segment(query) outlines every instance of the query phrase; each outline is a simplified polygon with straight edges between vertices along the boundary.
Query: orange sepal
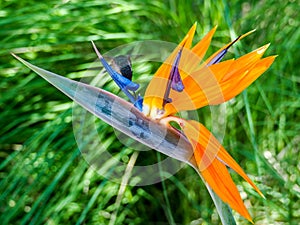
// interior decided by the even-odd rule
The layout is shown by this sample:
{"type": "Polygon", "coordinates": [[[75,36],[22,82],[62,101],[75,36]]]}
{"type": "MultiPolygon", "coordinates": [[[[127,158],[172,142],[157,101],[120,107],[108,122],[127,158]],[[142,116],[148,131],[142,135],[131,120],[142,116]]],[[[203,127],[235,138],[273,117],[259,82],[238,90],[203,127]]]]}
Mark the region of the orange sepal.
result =
{"type": "MultiPolygon", "coordinates": [[[[229,204],[230,207],[236,211],[242,216],[248,220],[252,222],[252,218],[251,217],[240,196],[239,192],[228,171],[225,165],[222,164],[219,160],[215,159],[208,168],[202,171],[201,173],[204,179],[213,190],[225,203],[229,204]]],[[[196,149],[197,152],[200,149],[196,149]]]]}
{"type": "Polygon", "coordinates": [[[231,66],[228,71],[228,73],[226,73],[222,79],[223,82],[229,81],[230,82],[235,81],[233,80],[239,79],[240,75],[247,71],[251,70],[255,65],[261,58],[269,46],[269,44],[267,44],[249,53],[242,56],[234,61],[234,62],[231,66]]]}
{"type": "Polygon", "coordinates": [[[230,207],[238,212],[247,219],[252,222],[251,217],[247,210],[233,181],[226,167],[226,165],[230,167],[246,180],[261,196],[263,196],[261,192],[244,172],[240,166],[235,161],[226,151],[214,136],[201,124],[196,121],[186,121],[182,119],[178,122],[194,149],[194,155],[200,172],[207,183],[222,200],[230,205],[230,207]]]}
{"type": "Polygon", "coordinates": [[[217,28],[217,26],[214,27],[214,28],[209,31],[201,41],[200,41],[192,48],[192,52],[196,54],[199,58],[199,63],[202,60],[209,46],[210,46],[211,40],[217,28]]]}
{"type": "Polygon", "coordinates": [[[236,94],[235,96],[241,92],[254,82],[257,78],[265,72],[272,64],[277,56],[270,56],[260,60],[246,75],[241,77],[240,81],[238,83],[235,88],[235,92],[236,94]]]}
{"type": "Polygon", "coordinates": [[[229,60],[207,67],[203,67],[191,73],[190,76],[186,77],[183,81],[185,88],[183,92],[179,92],[171,91],[170,97],[173,99],[172,103],[167,105],[166,109],[171,113],[176,113],[175,108],[177,111],[186,110],[194,110],[200,108],[209,104],[214,104],[217,102],[224,102],[225,100],[223,92],[220,84],[220,80],[228,71],[232,64],[233,64],[234,60],[229,60]]]}
{"type": "MultiPolygon", "coordinates": [[[[267,44],[235,60],[233,59],[215,64],[208,67],[204,64],[197,70],[193,71],[182,80],[185,87],[183,92],[171,92],[170,97],[173,99],[172,106],[167,107],[171,109],[169,114],[174,113],[177,111],[186,110],[192,110],[200,108],[207,105],[214,105],[223,103],[229,100],[239,94],[260,76],[271,65],[275,58],[274,56],[268,57],[264,59],[260,59],[270,44],[267,44]]],[[[244,34],[241,38],[245,36],[244,34]]]]}
{"type": "MultiPolygon", "coordinates": [[[[189,121],[190,125],[191,123],[195,129],[199,126],[200,132],[199,136],[203,137],[199,139],[203,141],[203,143],[208,143],[206,147],[207,150],[212,149],[209,154],[214,154],[210,156],[210,159],[217,157],[219,160],[232,169],[247,181],[263,198],[264,196],[258,188],[246,174],[243,170],[218,141],[211,133],[208,129],[201,124],[196,121],[189,121]]],[[[196,130],[191,130],[191,128],[188,134],[190,134],[190,132],[196,132],[196,130]]],[[[195,133],[192,137],[192,139],[196,137],[195,133]]]]}
{"type": "MultiPolygon", "coordinates": [[[[150,111],[157,110],[153,108],[161,109],[164,95],[172,67],[173,63],[178,52],[182,47],[189,49],[192,43],[192,42],[196,28],[196,22],[190,29],[189,31],[180,43],[174,50],[170,55],[159,68],[154,75],[147,88],[145,93],[144,102],[143,104],[147,107],[149,107],[149,109],[147,109],[149,112],[144,114],[152,113],[150,111]]],[[[184,50],[183,51],[183,55],[182,57],[183,59],[185,53],[184,52],[188,52],[184,50]]]]}
{"type": "Polygon", "coordinates": [[[250,85],[271,66],[276,57],[277,56],[270,56],[260,60],[249,70],[245,71],[233,80],[229,80],[221,83],[223,94],[224,92],[225,100],[227,101],[241,93],[244,90],[250,85]]]}

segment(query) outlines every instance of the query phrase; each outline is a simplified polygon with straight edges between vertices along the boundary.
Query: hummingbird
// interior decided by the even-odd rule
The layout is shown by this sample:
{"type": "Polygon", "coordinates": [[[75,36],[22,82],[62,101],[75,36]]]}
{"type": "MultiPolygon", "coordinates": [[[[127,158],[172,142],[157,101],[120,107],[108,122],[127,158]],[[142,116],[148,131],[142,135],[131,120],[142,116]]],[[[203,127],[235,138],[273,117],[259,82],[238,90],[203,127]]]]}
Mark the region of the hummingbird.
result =
{"type": "MultiPolygon", "coordinates": [[[[131,81],[132,81],[132,74],[133,74],[131,61],[130,56],[131,55],[118,55],[120,56],[112,57],[105,57],[108,58],[110,61],[110,63],[114,70],[119,74],[131,81]]],[[[91,67],[93,68],[89,68],[89,70],[98,70],[102,68],[103,67],[91,67]]]]}
{"type": "Polygon", "coordinates": [[[122,75],[123,76],[130,80],[132,80],[132,66],[131,62],[130,57],[129,55],[118,55],[120,56],[113,57],[112,60],[112,65],[116,71],[122,75]]]}

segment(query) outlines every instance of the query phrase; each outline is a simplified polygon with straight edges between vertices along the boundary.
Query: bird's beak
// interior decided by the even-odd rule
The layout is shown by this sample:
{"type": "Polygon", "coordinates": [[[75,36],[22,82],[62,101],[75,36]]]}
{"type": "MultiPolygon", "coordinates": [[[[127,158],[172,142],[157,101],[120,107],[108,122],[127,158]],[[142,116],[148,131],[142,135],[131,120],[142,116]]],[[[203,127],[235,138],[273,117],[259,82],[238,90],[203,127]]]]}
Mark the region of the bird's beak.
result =
{"type": "Polygon", "coordinates": [[[160,123],[147,117],[130,103],[115,95],[102,89],[80,82],[75,81],[43,69],[33,65],[12,53],[12,55],[29,68],[35,72],[62,92],[81,106],[108,124],[132,138],[166,155],[186,163],[197,168],[192,148],[185,136],[173,128],[169,126],[160,123]]]}

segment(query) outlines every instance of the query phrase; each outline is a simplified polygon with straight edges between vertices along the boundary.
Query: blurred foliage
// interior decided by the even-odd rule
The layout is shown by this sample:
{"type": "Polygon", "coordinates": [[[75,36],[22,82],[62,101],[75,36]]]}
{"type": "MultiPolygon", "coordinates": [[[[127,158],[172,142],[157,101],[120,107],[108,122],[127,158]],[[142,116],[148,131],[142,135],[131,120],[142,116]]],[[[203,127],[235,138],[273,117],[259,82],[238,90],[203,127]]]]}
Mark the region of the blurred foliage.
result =
{"type": "MultiPolygon", "coordinates": [[[[212,42],[211,52],[237,35],[256,28],[256,32],[239,43],[229,55],[237,57],[271,41],[267,55],[279,54],[273,66],[245,92],[227,104],[226,120],[227,127],[224,145],[266,195],[266,200],[259,198],[247,184],[234,174],[235,179],[256,224],[300,224],[300,155],[299,150],[300,132],[300,81],[298,65],[300,60],[299,2],[295,1],[188,1],[171,0],[167,1],[124,1],[120,0],[110,1],[29,1],[1,0],[0,5],[0,119],[0,224],[170,224],[220,224],[215,208],[203,184],[196,173],[187,166],[165,182],[143,187],[126,186],[124,192],[119,192],[121,185],[102,177],[91,168],[81,155],[76,144],[72,128],[72,102],[49,84],[15,60],[9,53],[14,52],[34,64],[72,79],[79,79],[82,75],[79,71],[96,58],[89,41],[95,40],[99,48],[104,52],[123,44],[143,40],[161,40],[177,43],[194,22],[199,22],[195,39],[199,39],[217,23],[218,29],[212,42]]],[[[134,151],[129,151],[117,141],[112,129],[100,121],[101,133],[114,153],[126,162],[131,158],[134,151]]],[[[148,158],[138,157],[136,163],[152,163],[162,157],[152,150],[148,158]]],[[[156,69],[150,66],[143,70],[142,79],[146,79],[156,69]]],[[[198,111],[205,121],[210,115],[206,109],[198,111]]],[[[235,214],[239,224],[249,223],[235,214]]]]}

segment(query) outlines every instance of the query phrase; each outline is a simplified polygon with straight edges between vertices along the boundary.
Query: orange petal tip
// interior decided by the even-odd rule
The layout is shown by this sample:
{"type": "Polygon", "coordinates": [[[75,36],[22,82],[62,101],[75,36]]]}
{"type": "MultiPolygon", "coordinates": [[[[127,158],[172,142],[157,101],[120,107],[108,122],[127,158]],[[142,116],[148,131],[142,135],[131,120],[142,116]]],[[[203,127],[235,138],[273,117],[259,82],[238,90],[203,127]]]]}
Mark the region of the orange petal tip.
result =
{"type": "Polygon", "coordinates": [[[270,43],[269,43],[265,45],[260,47],[257,49],[252,52],[255,52],[260,55],[264,54],[264,53],[270,45],[270,43]]]}
{"type": "Polygon", "coordinates": [[[247,36],[256,31],[256,29],[254,29],[242,35],[241,36],[239,39],[240,40],[247,36]]]}
{"type": "Polygon", "coordinates": [[[215,25],[211,30],[210,32],[212,32],[212,36],[213,35],[218,27],[218,25],[215,25]]]}

